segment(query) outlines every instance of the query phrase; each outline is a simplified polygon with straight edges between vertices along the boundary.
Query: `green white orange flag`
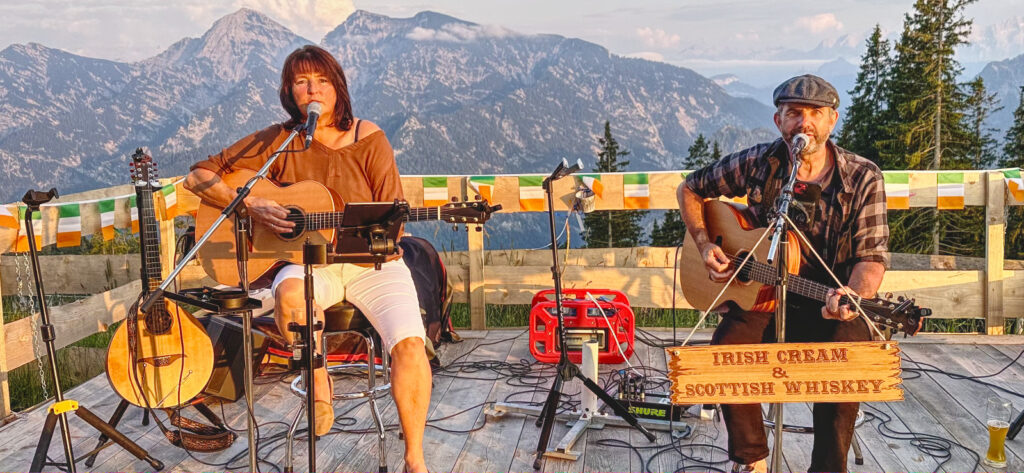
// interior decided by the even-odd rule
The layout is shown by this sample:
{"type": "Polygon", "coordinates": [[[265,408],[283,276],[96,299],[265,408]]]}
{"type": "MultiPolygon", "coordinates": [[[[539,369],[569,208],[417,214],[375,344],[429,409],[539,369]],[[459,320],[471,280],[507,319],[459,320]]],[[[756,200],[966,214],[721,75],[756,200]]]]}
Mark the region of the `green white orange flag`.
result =
{"type": "Polygon", "coordinates": [[[114,238],[115,232],[114,228],[115,216],[114,212],[115,208],[115,199],[109,199],[105,200],[100,200],[97,204],[101,222],[101,230],[104,240],[108,241],[114,238]]]}
{"type": "Polygon", "coordinates": [[[178,215],[177,204],[177,198],[176,187],[174,183],[161,187],[161,193],[163,194],[165,210],[165,215],[166,219],[171,220],[178,215]]]}
{"type": "Polygon", "coordinates": [[[423,194],[423,198],[424,206],[430,207],[433,206],[442,206],[449,202],[447,176],[431,176],[422,178],[423,194]]]}
{"type": "Polygon", "coordinates": [[[964,175],[962,172],[941,172],[937,174],[937,209],[963,209],[965,196],[964,175]]]}
{"type": "Polygon", "coordinates": [[[58,206],[58,214],[57,247],[77,247],[81,245],[82,229],[80,206],[77,202],[58,206]]]}
{"type": "Polygon", "coordinates": [[[133,234],[139,232],[139,219],[137,201],[137,195],[130,195],[128,201],[131,219],[131,231],[133,234]]]}
{"type": "Polygon", "coordinates": [[[1024,182],[1022,182],[1021,169],[1003,170],[1004,179],[1006,180],[1007,188],[1009,192],[1018,203],[1024,201],[1024,182]]]}
{"type": "Polygon", "coordinates": [[[0,205],[0,227],[16,229],[20,228],[19,227],[18,220],[8,207],[9,206],[4,205],[0,205]]]}
{"type": "MultiPolygon", "coordinates": [[[[19,216],[19,232],[15,252],[25,252],[29,251],[28,233],[24,223],[25,215],[27,211],[27,207],[22,206],[18,208],[19,216]]],[[[42,217],[41,212],[33,212],[32,217],[32,227],[35,239],[35,245],[37,250],[42,248],[42,217]]]]}
{"type": "Polygon", "coordinates": [[[581,174],[579,176],[582,184],[600,198],[603,198],[603,192],[604,188],[602,183],[600,174],[581,174]]]}
{"type": "Polygon", "coordinates": [[[883,172],[887,206],[888,210],[899,209],[909,209],[909,173],[905,172],[883,172]]]}
{"type": "Polygon", "coordinates": [[[650,192],[649,194],[648,173],[630,173],[623,175],[623,207],[627,209],[645,209],[649,208],[650,192]]]}
{"type": "Polygon", "coordinates": [[[493,203],[493,189],[495,185],[495,176],[470,176],[467,183],[470,189],[477,195],[491,203],[493,203]]]}
{"type": "Polygon", "coordinates": [[[544,193],[542,186],[543,176],[519,176],[519,195],[520,207],[522,211],[541,211],[545,210],[544,193]]]}

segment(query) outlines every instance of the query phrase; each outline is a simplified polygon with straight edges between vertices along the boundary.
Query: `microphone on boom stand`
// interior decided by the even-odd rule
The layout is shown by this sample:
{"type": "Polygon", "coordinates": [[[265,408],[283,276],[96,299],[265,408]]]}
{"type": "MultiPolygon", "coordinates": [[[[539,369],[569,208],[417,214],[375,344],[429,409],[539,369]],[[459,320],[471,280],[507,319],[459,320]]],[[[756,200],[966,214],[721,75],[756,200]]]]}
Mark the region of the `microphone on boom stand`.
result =
{"type": "Polygon", "coordinates": [[[305,137],[305,149],[310,147],[319,117],[322,112],[322,104],[318,102],[310,102],[307,106],[307,120],[303,128],[306,134],[305,137]]]}
{"type": "Polygon", "coordinates": [[[547,179],[549,181],[554,181],[568,176],[583,169],[583,163],[579,158],[571,167],[565,158],[563,158],[556,168],[547,179]]]}

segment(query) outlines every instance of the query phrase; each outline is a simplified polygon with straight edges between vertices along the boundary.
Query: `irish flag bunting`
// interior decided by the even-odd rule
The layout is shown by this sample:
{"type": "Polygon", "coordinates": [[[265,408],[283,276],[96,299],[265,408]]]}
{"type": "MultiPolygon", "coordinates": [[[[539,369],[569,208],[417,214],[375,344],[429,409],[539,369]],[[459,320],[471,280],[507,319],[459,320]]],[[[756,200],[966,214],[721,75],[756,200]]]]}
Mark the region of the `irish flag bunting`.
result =
{"type": "Polygon", "coordinates": [[[520,206],[522,211],[545,211],[544,194],[542,187],[543,176],[519,176],[519,186],[520,206]]]}
{"type": "Polygon", "coordinates": [[[630,173],[623,175],[623,206],[628,209],[645,209],[649,208],[649,193],[648,174],[644,173],[630,173]]]}
{"type": "Polygon", "coordinates": [[[139,232],[139,220],[137,202],[137,195],[131,195],[128,200],[131,218],[131,230],[133,234],[139,232]]]}
{"type": "Polygon", "coordinates": [[[161,192],[164,198],[165,212],[166,219],[170,220],[177,216],[177,200],[176,187],[173,183],[166,186],[162,187],[161,192]]]}
{"type": "MultiPolygon", "coordinates": [[[[24,224],[25,215],[27,211],[27,207],[18,207],[19,216],[18,220],[20,229],[16,244],[15,252],[25,252],[29,251],[27,230],[24,224]]],[[[42,225],[41,212],[33,212],[32,217],[32,227],[35,240],[35,245],[37,249],[41,249],[42,245],[42,225]]]]}
{"type": "Polygon", "coordinates": [[[1024,201],[1024,182],[1022,182],[1021,171],[1020,169],[1013,169],[1011,170],[1006,170],[1002,171],[1007,184],[1007,188],[1009,192],[1018,203],[1024,201]]]}
{"type": "Polygon", "coordinates": [[[18,220],[6,205],[0,205],[0,227],[16,229],[20,228],[19,227],[18,220]]]}
{"type": "Polygon", "coordinates": [[[493,203],[493,189],[495,185],[495,176],[470,176],[467,183],[470,189],[477,195],[491,203],[493,203]]]}
{"type": "Polygon", "coordinates": [[[81,245],[82,229],[80,207],[79,203],[72,203],[58,206],[58,216],[57,247],[77,247],[81,245]]]}
{"type": "Polygon", "coordinates": [[[98,201],[98,212],[100,213],[101,225],[101,230],[104,240],[107,241],[113,239],[115,233],[114,228],[115,214],[114,216],[115,203],[115,199],[108,199],[98,201]]]}
{"type": "Polygon", "coordinates": [[[942,172],[937,174],[937,209],[963,209],[965,192],[964,181],[964,174],[961,172],[942,172]]]}
{"type": "Polygon", "coordinates": [[[888,210],[899,209],[909,209],[909,173],[905,172],[883,172],[887,205],[888,210]]]}
{"type": "Polygon", "coordinates": [[[430,207],[433,206],[442,206],[449,202],[447,176],[432,176],[430,177],[423,177],[423,196],[424,206],[430,207]]]}
{"type": "Polygon", "coordinates": [[[603,198],[603,192],[604,188],[599,174],[581,174],[580,177],[582,184],[600,198],[603,198]]]}

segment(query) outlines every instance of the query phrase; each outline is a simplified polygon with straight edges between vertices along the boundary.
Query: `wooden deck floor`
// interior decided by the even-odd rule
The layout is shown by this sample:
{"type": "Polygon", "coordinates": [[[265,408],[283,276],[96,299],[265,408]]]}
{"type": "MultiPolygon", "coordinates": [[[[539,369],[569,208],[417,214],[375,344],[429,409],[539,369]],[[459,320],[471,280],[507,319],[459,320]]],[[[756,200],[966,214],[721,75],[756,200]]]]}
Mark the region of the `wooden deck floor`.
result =
{"type": "MultiPolygon", "coordinates": [[[[905,374],[905,402],[873,404],[863,410],[892,420],[884,426],[895,432],[911,431],[943,438],[964,446],[953,446],[945,464],[915,448],[905,434],[901,439],[884,438],[878,431],[884,428],[877,419],[868,421],[856,431],[864,450],[865,465],[850,464],[851,471],[975,471],[976,453],[983,456],[988,440],[983,420],[985,400],[996,392],[990,387],[937,374],[905,374]]],[[[500,418],[486,418],[483,404],[525,391],[511,400],[542,400],[551,378],[541,383],[539,391],[494,380],[494,372],[481,371],[453,376],[435,375],[429,414],[433,428],[428,428],[424,446],[430,468],[436,471],[530,471],[539,434],[532,418],[510,414],[500,418]]],[[[583,453],[578,461],[545,460],[542,471],[709,471],[698,461],[717,463],[717,469],[727,469],[724,452],[704,445],[726,446],[727,438],[723,424],[709,420],[689,419],[695,432],[676,449],[655,448],[632,429],[616,427],[588,431],[575,448],[583,453]],[[642,447],[635,452],[615,444],[642,447]]],[[[937,336],[923,335],[902,342],[905,369],[920,361],[954,373],[991,374],[1010,364],[1024,348],[1024,337],[937,336]]],[[[358,401],[337,401],[336,412],[352,418],[350,423],[336,425],[337,432],[324,437],[318,443],[318,467],[325,471],[376,471],[376,436],[341,431],[372,427],[368,406],[358,401]]],[[[140,409],[129,409],[120,430],[167,465],[166,471],[247,471],[245,433],[225,452],[191,455],[168,444],[153,425],[142,427],[140,409]]],[[[283,466],[285,453],[282,438],[300,403],[280,378],[261,378],[257,388],[255,411],[260,424],[262,471],[273,471],[283,466]]],[[[525,331],[494,330],[485,332],[464,332],[465,342],[441,348],[445,363],[463,356],[459,361],[531,361],[525,331]]],[[[41,428],[46,406],[20,414],[18,419],[0,428],[0,471],[27,471],[41,428]]],[[[118,400],[102,375],[69,392],[66,397],[77,400],[103,418],[112,414],[118,400]]],[[[804,471],[808,465],[813,436],[787,433],[784,447],[785,471],[804,471]]],[[[92,471],[149,471],[149,466],[115,446],[102,451],[92,471]]],[[[984,380],[1018,393],[1024,393],[1024,367],[1016,362],[1000,374],[984,380]]],[[[94,434],[81,420],[71,416],[71,431],[78,455],[94,447],[94,434]]],[[[638,343],[633,363],[665,369],[664,352],[638,343]]],[[[1008,471],[1024,470],[1024,437],[1007,443],[1008,471]]],[[[389,433],[388,464],[394,472],[402,468],[403,445],[394,430],[389,433]]],[[[232,428],[245,429],[244,402],[223,405],[224,418],[232,428]]],[[[797,403],[786,407],[786,423],[810,425],[811,407],[797,403]]],[[[305,441],[295,444],[296,471],[306,470],[305,441]]],[[[384,403],[383,415],[386,423],[398,422],[391,400],[384,403]]],[[[60,436],[55,436],[50,451],[51,458],[63,458],[60,436]]],[[[561,421],[554,429],[552,447],[568,428],[561,421]]],[[[1012,400],[1017,413],[1024,408],[1024,398],[1004,395],[1012,400]]],[[[658,432],[657,446],[670,446],[667,432],[658,432]]],[[[581,389],[573,381],[564,391],[577,394],[581,389]]]]}

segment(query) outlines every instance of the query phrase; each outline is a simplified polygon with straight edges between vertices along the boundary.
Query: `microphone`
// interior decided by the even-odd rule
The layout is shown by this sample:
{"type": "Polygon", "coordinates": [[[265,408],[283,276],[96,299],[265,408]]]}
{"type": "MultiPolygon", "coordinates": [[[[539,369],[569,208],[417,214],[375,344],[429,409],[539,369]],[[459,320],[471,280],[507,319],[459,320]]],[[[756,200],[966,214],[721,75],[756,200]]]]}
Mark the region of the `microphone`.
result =
{"type": "Polygon", "coordinates": [[[791,142],[792,156],[800,156],[803,152],[804,148],[808,145],[810,141],[810,137],[803,133],[799,133],[793,137],[791,142]]]}
{"type": "Polygon", "coordinates": [[[308,148],[310,147],[319,117],[322,111],[322,105],[318,102],[310,102],[307,106],[307,120],[304,126],[304,129],[306,133],[305,142],[305,147],[308,148]]]}

